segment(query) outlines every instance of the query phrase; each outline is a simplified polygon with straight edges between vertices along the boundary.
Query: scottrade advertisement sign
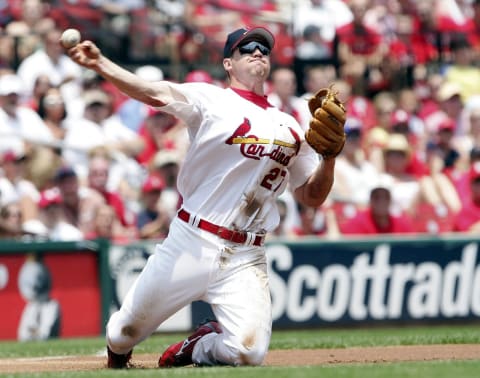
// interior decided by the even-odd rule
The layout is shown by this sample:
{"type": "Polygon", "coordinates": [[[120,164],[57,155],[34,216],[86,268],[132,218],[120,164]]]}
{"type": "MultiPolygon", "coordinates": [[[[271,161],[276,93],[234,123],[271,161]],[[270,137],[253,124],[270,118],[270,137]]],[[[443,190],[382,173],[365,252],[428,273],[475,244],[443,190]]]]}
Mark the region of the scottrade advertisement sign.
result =
{"type": "Polygon", "coordinates": [[[401,322],[474,320],[480,316],[480,270],[478,252],[479,240],[451,239],[404,239],[400,240],[390,239],[380,240],[376,239],[327,242],[271,243],[267,246],[274,326],[284,327],[340,324],[401,322]]]}
{"type": "MultiPolygon", "coordinates": [[[[397,239],[354,239],[330,241],[315,239],[289,241],[285,240],[269,241],[266,246],[272,304],[273,326],[279,328],[321,327],[334,325],[347,326],[374,324],[396,324],[446,322],[461,322],[480,319],[480,292],[479,239],[435,238],[397,239]]],[[[154,250],[154,243],[146,242],[133,246],[112,246],[109,254],[114,293],[115,309],[122,303],[125,292],[144,266],[148,257],[154,250]]],[[[175,315],[161,326],[159,330],[182,331],[190,329],[204,319],[214,316],[210,307],[202,302],[195,302],[175,315]]]]}

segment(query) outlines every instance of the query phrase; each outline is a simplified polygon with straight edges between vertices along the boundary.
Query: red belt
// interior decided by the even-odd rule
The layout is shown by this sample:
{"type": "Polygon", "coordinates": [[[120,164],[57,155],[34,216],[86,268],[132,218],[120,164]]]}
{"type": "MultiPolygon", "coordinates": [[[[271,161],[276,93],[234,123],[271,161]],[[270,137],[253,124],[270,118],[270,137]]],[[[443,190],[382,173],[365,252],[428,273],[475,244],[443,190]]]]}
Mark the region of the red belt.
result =
{"type": "Polygon", "coordinates": [[[209,232],[216,235],[221,238],[235,243],[242,244],[246,244],[250,237],[250,244],[257,246],[261,246],[264,241],[264,235],[253,234],[241,231],[231,230],[221,226],[216,225],[207,221],[203,219],[198,220],[198,222],[192,222],[191,216],[188,212],[181,208],[178,213],[178,217],[185,222],[196,226],[201,229],[209,232]]]}

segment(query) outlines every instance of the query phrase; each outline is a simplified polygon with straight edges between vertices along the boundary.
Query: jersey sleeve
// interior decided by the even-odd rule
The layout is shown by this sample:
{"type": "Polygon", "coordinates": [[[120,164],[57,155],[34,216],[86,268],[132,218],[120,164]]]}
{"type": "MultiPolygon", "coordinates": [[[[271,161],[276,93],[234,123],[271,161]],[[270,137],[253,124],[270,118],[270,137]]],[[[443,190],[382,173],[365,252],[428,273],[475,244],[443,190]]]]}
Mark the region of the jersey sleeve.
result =
{"type": "MultiPolygon", "coordinates": [[[[171,114],[182,120],[190,128],[197,128],[201,125],[203,117],[203,113],[207,110],[209,102],[213,101],[215,97],[212,93],[218,88],[210,84],[202,83],[185,83],[181,84],[175,83],[169,83],[169,86],[172,91],[179,94],[187,100],[183,101],[177,100],[157,109],[171,114]]],[[[219,87],[218,90],[222,90],[219,87]]],[[[217,99],[219,98],[217,94],[217,99]]]]}

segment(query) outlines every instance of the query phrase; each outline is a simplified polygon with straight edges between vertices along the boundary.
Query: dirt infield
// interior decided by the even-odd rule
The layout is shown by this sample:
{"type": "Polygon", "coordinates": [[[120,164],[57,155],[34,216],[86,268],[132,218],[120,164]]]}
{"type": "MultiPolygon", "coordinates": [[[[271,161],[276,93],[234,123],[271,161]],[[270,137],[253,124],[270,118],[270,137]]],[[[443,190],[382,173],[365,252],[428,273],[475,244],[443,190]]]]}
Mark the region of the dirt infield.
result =
{"type": "MultiPolygon", "coordinates": [[[[356,363],[378,363],[408,361],[457,360],[480,359],[480,344],[448,345],[397,346],[377,347],[364,347],[340,349],[274,350],[270,351],[265,362],[266,366],[297,366],[356,363]]],[[[24,358],[10,359],[0,359],[0,374],[14,373],[73,371],[91,371],[105,368],[105,356],[72,356],[70,357],[24,358]]],[[[154,354],[139,354],[132,357],[134,368],[155,368],[159,356],[154,354]]]]}

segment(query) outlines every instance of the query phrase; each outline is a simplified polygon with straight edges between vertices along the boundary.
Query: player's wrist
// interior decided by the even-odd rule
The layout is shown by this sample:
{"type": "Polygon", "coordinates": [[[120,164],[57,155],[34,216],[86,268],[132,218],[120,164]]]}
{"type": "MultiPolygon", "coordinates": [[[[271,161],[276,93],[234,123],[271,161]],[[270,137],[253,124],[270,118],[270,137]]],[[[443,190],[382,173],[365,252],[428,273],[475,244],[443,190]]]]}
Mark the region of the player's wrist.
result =
{"type": "Polygon", "coordinates": [[[331,167],[333,168],[335,164],[336,158],[336,156],[332,156],[324,157],[322,156],[323,167],[324,166],[331,167]]]}

